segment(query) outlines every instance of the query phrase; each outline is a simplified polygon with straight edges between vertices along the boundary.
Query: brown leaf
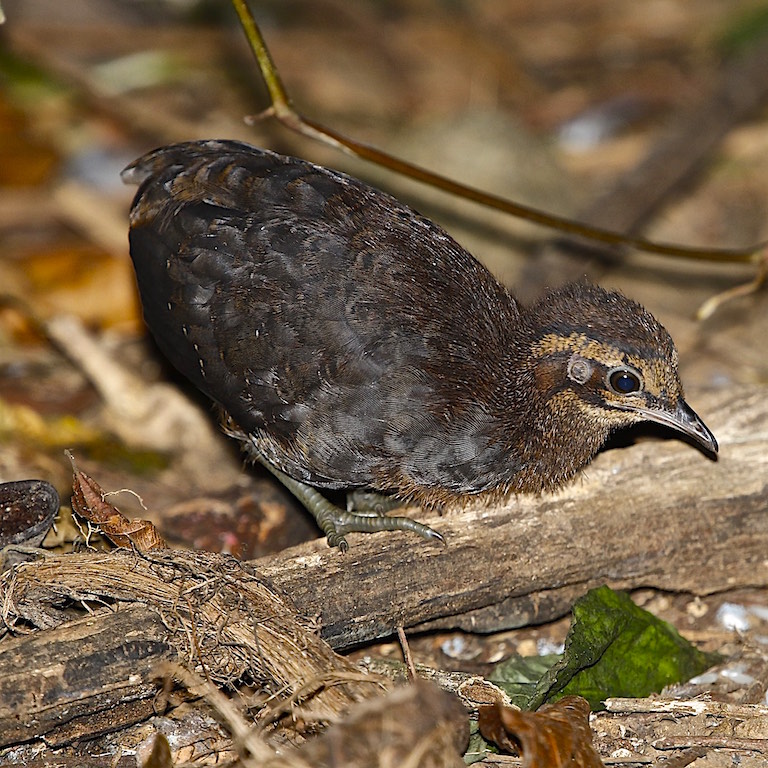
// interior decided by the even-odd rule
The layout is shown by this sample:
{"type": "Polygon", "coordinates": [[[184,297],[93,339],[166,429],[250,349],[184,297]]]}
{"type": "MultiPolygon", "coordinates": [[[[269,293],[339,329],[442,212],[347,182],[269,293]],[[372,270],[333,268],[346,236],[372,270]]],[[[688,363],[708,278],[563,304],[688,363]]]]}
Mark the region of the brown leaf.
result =
{"type": "Polygon", "coordinates": [[[25,297],[35,308],[36,313],[44,319],[56,314],[73,314],[89,324],[102,327],[141,328],[134,296],[130,263],[98,246],[73,237],[67,238],[43,241],[38,247],[25,250],[23,257],[5,266],[9,276],[16,279],[23,288],[25,297]]]}
{"type": "Polygon", "coordinates": [[[27,187],[43,184],[48,181],[58,162],[57,154],[54,148],[37,140],[34,136],[27,118],[22,111],[10,104],[3,94],[0,98],[0,187],[27,187]]]}
{"type": "Polygon", "coordinates": [[[603,768],[603,762],[592,746],[592,734],[589,724],[589,704],[580,696],[566,696],[554,704],[542,706],[536,713],[524,712],[500,705],[481,707],[479,711],[479,729],[484,738],[495,743],[503,750],[522,754],[524,768],[603,768]]]}
{"type": "Polygon", "coordinates": [[[104,500],[105,492],[94,480],[76,468],[71,456],[74,471],[72,505],[73,511],[94,525],[117,546],[129,548],[133,546],[140,551],[145,551],[167,548],[167,544],[154,525],[149,521],[138,519],[129,520],[115,507],[104,500]]]}
{"type": "Polygon", "coordinates": [[[173,764],[171,750],[167,738],[161,733],[157,733],[152,737],[151,746],[151,751],[143,761],[140,768],[172,768],[173,764]]]}

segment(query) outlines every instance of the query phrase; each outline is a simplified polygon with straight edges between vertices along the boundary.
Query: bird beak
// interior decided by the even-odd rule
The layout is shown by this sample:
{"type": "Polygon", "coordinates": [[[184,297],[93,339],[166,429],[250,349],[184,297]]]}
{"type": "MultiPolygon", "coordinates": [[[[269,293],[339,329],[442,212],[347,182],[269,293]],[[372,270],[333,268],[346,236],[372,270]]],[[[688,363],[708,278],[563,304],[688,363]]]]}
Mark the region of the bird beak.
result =
{"type": "Polygon", "coordinates": [[[668,427],[689,437],[706,450],[714,454],[718,453],[718,444],[714,435],[695,412],[687,404],[684,400],[680,399],[674,410],[648,409],[641,408],[633,409],[645,419],[668,427]]]}

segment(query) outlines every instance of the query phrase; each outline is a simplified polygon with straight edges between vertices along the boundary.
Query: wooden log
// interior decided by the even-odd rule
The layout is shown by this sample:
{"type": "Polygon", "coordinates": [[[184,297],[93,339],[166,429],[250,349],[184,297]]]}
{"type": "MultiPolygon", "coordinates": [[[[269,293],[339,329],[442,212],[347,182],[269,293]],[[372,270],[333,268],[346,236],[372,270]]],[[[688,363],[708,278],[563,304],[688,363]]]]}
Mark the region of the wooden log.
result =
{"type": "Polygon", "coordinates": [[[477,631],[490,631],[549,620],[563,614],[575,597],[604,582],[618,588],[652,587],[703,594],[746,586],[768,585],[768,397],[765,389],[737,389],[693,398],[720,440],[721,452],[715,463],[690,446],[677,440],[647,440],[627,448],[604,451],[577,482],[560,492],[538,498],[517,497],[494,509],[476,505],[461,511],[449,511],[441,518],[415,513],[445,534],[446,546],[433,545],[404,534],[352,535],[346,556],[329,549],[319,540],[255,562],[255,567],[290,596],[301,613],[320,616],[323,637],[337,650],[390,634],[398,624],[408,627],[454,627],[477,631]]]}
{"type": "MultiPolygon", "coordinates": [[[[255,571],[288,596],[302,615],[320,618],[323,636],[337,650],[388,635],[396,627],[458,627],[478,631],[489,631],[549,620],[565,613],[573,599],[602,582],[618,588],[653,587],[704,594],[733,588],[768,585],[768,399],[765,388],[748,391],[725,391],[694,399],[702,414],[716,414],[709,420],[722,445],[719,459],[715,463],[690,446],[677,440],[652,440],[602,453],[576,483],[554,495],[514,498],[495,508],[474,505],[429,520],[446,535],[446,546],[428,543],[407,534],[352,535],[350,551],[344,555],[318,540],[254,562],[255,571]]],[[[55,600],[39,616],[40,601],[28,600],[23,604],[11,596],[22,608],[20,616],[38,627],[57,624],[55,600]]],[[[36,578],[66,590],[67,572],[81,577],[83,566],[52,570],[44,563],[37,565],[36,578]]],[[[95,566],[89,580],[94,583],[105,564],[95,566]]],[[[415,511],[422,520],[431,516],[415,511]]],[[[128,599],[124,593],[110,598],[128,599]]]]}
{"type": "Polygon", "coordinates": [[[0,747],[43,737],[49,746],[68,744],[83,735],[94,736],[115,731],[152,715],[157,686],[152,678],[160,661],[175,659],[174,650],[168,640],[169,633],[156,612],[141,606],[110,614],[93,615],[58,627],[4,641],[0,646],[0,747]]]}
{"type": "MultiPolygon", "coordinates": [[[[163,549],[145,553],[124,549],[111,552],[88,552],[48,557],[11,568],[0,584],[2,615],[8,627],[22,632],[34,625],[42,630],[0,643],[0,747],[38,737],[50,745],[67,744],[82,736],[92,737],[140,721],[165,705],[155,697],[162,685],[161,662],[174,661],[197,670],[207,680],[220,685],[246,681],[279,704],[284,698],[301,705],[305,717],[322,721],[335,718],[353,703],[378,691],[385,682],[372,674],[362,681],[359,669],[320,640],[311,623],[299,617],[288,600],[282,599],[263,578],[233,558],[216,554],[163,549]],[[94,614],[72,622],[87,608],[94,614]]],[[[282,710],[270,713],[269,720],[281,720],[282,710]]]]}

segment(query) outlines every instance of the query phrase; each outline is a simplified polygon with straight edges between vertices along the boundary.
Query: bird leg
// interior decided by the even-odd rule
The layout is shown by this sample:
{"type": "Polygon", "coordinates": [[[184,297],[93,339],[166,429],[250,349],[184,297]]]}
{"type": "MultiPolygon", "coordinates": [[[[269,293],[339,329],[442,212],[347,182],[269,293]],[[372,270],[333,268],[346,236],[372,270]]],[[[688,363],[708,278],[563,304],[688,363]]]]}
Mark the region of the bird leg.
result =
{"type": "Polygon", "coordinates": [[[274,475],[305,507],[314,517],[326,536],[329,546],[334,547],[338,546],[342,552],[346,552],[349,546],[343,535],[350,532],[369,533],[388,530],[396,530],[411,531],[427,539],[436,539],[444,543],[442,535],[430,527],[404,516],[385,516],[382,511],[361,513],[346,511],[332,504],[314,488],[289,476],[261,457],[257,457],[260,463],[274,475]]]}

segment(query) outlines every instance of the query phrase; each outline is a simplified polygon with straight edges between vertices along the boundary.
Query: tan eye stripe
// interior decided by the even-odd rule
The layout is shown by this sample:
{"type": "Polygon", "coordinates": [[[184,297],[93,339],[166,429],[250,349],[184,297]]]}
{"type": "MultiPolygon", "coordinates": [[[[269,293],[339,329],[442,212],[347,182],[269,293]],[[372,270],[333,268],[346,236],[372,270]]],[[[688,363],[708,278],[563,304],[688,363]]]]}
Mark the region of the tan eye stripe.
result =
{"type": "Polygon", "coordinates": [[[666,381],[670,367],[674,366],[675,362],[658,358],[650,360],[642,359],[634,355],[622,353],[618,347],[589,338],[586,334],[576,332],[567,336],[551,333],[544,336],[533,346],[531,351],[535,357],[543,357],[554,354],[567,352],[579,354],[588,359],[597,361],[609,368],[622,366],[628,364],[642,374],[645,391],[656,397],[662,395],[657,383],[666,381]]]}

